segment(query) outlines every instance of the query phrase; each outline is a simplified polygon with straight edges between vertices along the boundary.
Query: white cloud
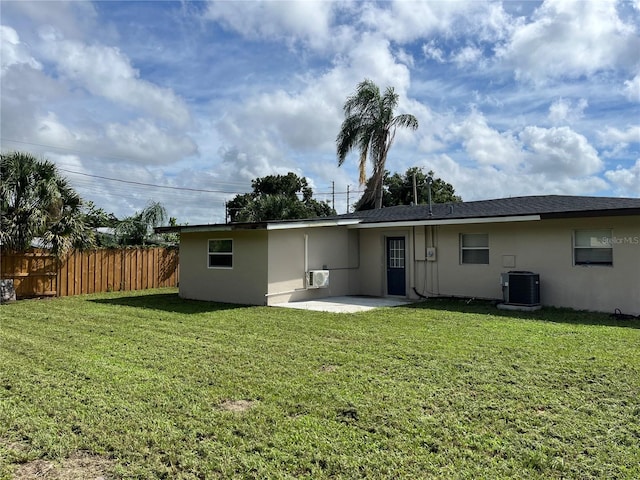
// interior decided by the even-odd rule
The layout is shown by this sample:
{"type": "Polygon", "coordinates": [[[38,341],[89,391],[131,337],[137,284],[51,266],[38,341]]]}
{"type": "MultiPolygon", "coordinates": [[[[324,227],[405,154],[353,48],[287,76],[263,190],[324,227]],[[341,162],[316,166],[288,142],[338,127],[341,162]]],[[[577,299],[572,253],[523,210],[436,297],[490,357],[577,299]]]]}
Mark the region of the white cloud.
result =
{"type": "Polygon", "coordinates": [[[413,55],[412,55],[405,50],[404,49],[400,49],[396,52],[396,56],[398,60],[398,61],[408,66],[409,67],[413,67],[415,63],[414,60],[413,55]]]}
{"type": "Polygon", "coordinates": [[[565,194],[580,195],[597,193],[608,189],[608,183],[596,175],[603,169],[603,163],[585,137],[566,127],[546,129],[533,126],[525,127],[517,136],[509,132],[501,133],[489,126],[481,112],[474,111],[461,122],[449,127],[455,139],[460,138],[467,154],[474,162],[470,163],[457,161],[447,154],[441,155],[434,159],[424,160],[424,166],[435,171],[436,175],[451,183],[464,200],[472,200],[512,196],[548,194],[565,194]]]}
{"type": "Polygon", "coordinates": [[[483,165],[498,165],[508,168],[516,168],[523,159],[521,148],[516,139],[508,132],[501,133],[489,126],[485,118],[481,113],[474,110],[468,117],[458,124],[452,124],[449,128],[456,138],[461,139],[467,153],[472,159],[483,165]]]}
{"type": "Polygon", "coordinates": [[[330,29],[330,24],[333,14],[334,2],[322,1],[289,2],[275,1],[246,2],[210,1],[204,17],[210,20],[219,22],[226,27],[236,31],[246,37],[254,39],[258,38],[284,40],[294,43],[298,40],[303,40],[313,47],[321,47],[331,40],[330,29]]]}
{"type": "Polygon", "coordinates": [[[431,40],[422,46],[422,51],[426,58],[435,60],[439,63],[444,63],[445,59],[443,50],[437,47],[435,40],[431,40]]]}
{"type": "Polygon", "coordinates": [[[605,172],[605,176],[612,184],[616,192],[620,195],[624,195],[636,197],[640,197],[640,159],[638,159],[635,164],[629,168],[618,167],[617,169],[605,172]]]}
{"type": "MultiPolygon", "coordinates": [[[[334,142],[343,119],[342,106],[347,96],[354,92],[357,84],[365,78],[370,78],[382,88],[392,85],[401,97],[398,113],[409,112],[414,114],[413,105],[407,106],[406,92],[410,85],[409,69],[394,56],[388,41],[376,35],[364,34],[351,48],[349,52],[337,59],[333,68],[317,78],[309,77],[305,79],[306,85],[295,92],[280,89],[247,98],[244,102],[225,106],[226,115],[218,122],[217,129],[223,141],[227,169],[235,165],[242,178],[253,178],[273,173],[283,173],[297,169],[307,152],[314,151],[330,156],[332,165],[336,163],[334,142]]],[[[403,132],[398,131],[395,148],[404,142],[403,132]]],[[[351,162],[344,167],[351,168],[351,162]]],[[[421,111],[427,114],[428,108],[421,111]]]]}
{"type": "MultiPolygon", "coordinates": [[[[18,37],[12,29],[3,29],[3,58],[8,64],[3,74],[2,81],[3,94],[1,99],[3,144],[40,151],[74,151],[83,156],[105,155],[118,164],[129,163],[138,163],[147,165],[166,164],[197,153],[197,146],[182,130],[158,126],[152,116],[129,121],[130,114],[123,114],[108,101],[92,98],[91,112],[79,106],[87,96],[84,92],[69,89],[66,79],[49,76],[36,60],[29,55],[15,56],[4,55],[8,46],[20,46],[18,37]],[[116,119],[108,122],[107,117],[116,119]]],[[[154,100],[141,98],[145,93],[135,87],[128,93],[134,95],[130,103],[154,100]]],[[[118,88],[112,84],[108,73],[104,73],[105,89],[118,88]]],[[[92,66],[91,61],[87,60],[86,68],[92,66]]],[[[90,50],[82,52],[89,56],[90,50]]]]}
{"type": "Polygon", "coordinates": [[[160,87],[141,78],[139,73],[131,64],[127,56],[116,47],[108,47],[100,45],[87,45],[77,41],[61,39],[54,29],[48,28],[41,33],[42,39],[46,43],[45,50],[49,57],[56,62],[58,69],[68,78],[79,83],[91,93],[132,108],[139,108],[149,113],[170,121],[179,126],[185,126],[190,120],[190,115],[185,103],[169,89],[160,87]]]}
{"type": "MultiPolygon", "coordinates": [[[[633,108],[640,100],[637,9],[639,4],[559,1],[540,3],[396,1],[382,2],[237,2],[219,1],[207,5],[165,4],[160,11],[124,4],[119,9],[97,8],[90,2],[4,2],[2,41],[2,134],[32,148],[37,144],[59,146],[52,155],[81,172],[154,183],[207,189],[233,182],[244,192],[255,177],[292,171],[307,177],[317,191],[328,191],[333,180],[339,192],[351,185],[351,204],[357,199],[357,153],[338,169],[334,141],[343,118],[341,105],[362,79],[370,78],[382,88],[393,85],[401,97],[397,113],[413,113],[421,121],[418,131],[399,130],[389,156],[388,169],[400,172],[411,166],[425,166],[452,183],[465,200],[543,193],[572,194],[612,194],[611,180],[619,194],[637,194],[638,167],[634,141],[633,108]],[[535,84],[514,82],[513,70],[535,84]],[[495,64],[485,58],[496,51],[495,64]]],[[[223,203],[232,193],[176,197],[157,189],[158,198],[177,208],[179,221],[223,221],[223,203]]],[[[141,208],[154,193],[153,189],[110,188],[107,182],[94,198],[103,207],[114,204],[124,215],[141,208]]],[[[83,194],[93,195],[100,182],[85,178],[83,194]]],[[[346,195],[335,196],[341,212],[346,195]]]]}
{"type": "MultiPolygon", "coordinates": [[[[56,0],[54,1],[11,1],[2,3],[3,17],[9,17],[11,13],[29,18],[31,24],[40,25],[55,25],[58,30],[62,32],[66,38],[84,38],[88,36],[94,37],[109,29],[109,26],[99,22],[98,15],[93,3],[89,1],[67,0],[56,0]]],[[[26,35],[33,33],[26,29],[22,32],[26,35]]]]}
{"type": "Polygon", "coordinates": [[[608,127],[598,133],[601,145],[611,148],[603,152],[603,157],[617,160],[621,158],[625,158],[625,152],[630,144],[640,144],[640,125],[633,125],[624,130],[613,127],[608,127]]]}
{"type": "Polygon", "coordinates": [[[442,34],[448,37],[453,37],[465,34],[471,34],[481,41],[494,40],[503,37],[506,31],[510,30],[510,19],[499,4],[474,1],[438,2],[427,1],[423,2],[410,2],[402,0],[397,0],[389,3],[364,3],[361,21],[367,29],[378,32],[391,40],[402,43],[408,43],[418,39],[424,39],[436,34],[442,34]]]}
{"type": "Polygon", "coordinates": [[[629,69],[637,62],[637,53],[640,49],[640,41],[633,26],[625,23],[618,17],[615,3],[607,1],[547,0],[536,10],[532,22],[523,25],[515,30],[509,42],[505,47],[498,50],[498,57],[502,58],[515,69],[517,77],[541,82],[547,78],[576,78],[603,70],[618,68],[629,69]]]}
{"type": "Polygon", "coordinates": [[[18,34],[15,29],[4,25],[0,25],[0,71],[3,75],[11,66],[16,65],[25,64],[34,69],[42,69],[41,64],[31,56],[27,46],[21,42],[18,34]]]}
{"type": "Polygon", "coordinates": [[[632,125],[625,130],[621,130],[617,128],[611,127],[606,128],[600,135],[604,145],[619,145],[626,146],[631,143],[640,143],[640,125],[632,125]]]}
{"type": "Polygon", "coordinates": [[[473,64],[479,61],[482,57],[482,50],[474,46],[467,46],[452,55],[452,61],[458,65],[459,67],[463,67],[467,65],[473,64]]]}
{"type": "Polygon", "coordinates": [[[53,111],[36,118],[34,128],[31,139],[38,144],[80,152],[85,156],[102,156],[119,163],[150,165],[156,165],[172,163],[186,156],[197,154],[197,145],[187,136],[161,128],[146,119],[138,119],[125,124],[117,123],[109,123],[97,129],[81,128],[72,128],[64,124],[53,111]]]}
{"type": "Polygon", "coordinates": [[[361,20],[369,30],[382,33],[385,37],[402,43],[409,42],[415,38],[428,36],[432,33],[448,29],[454,15],[460,8],[464,8],[463,2],[407,2],[397,1],[386,4],[365,3],[361,20]]]}
{"type": "Polygon", "coordinates": [[[174,162],[183,157],[192,155],[197,153],[197,146],[190,138],[180,133],[161,128],[147,119],[137,119],[126,124],[116,123],[109,123],[104,128],[104,136],[105,148],[103,154],[126,158],[133,161],[139,161],[146,164],[165,164],[174,162]]]}
{"type": "Polygon", "coordinates": [[[427,170],[433,170],[437,176],[452,184],[456,192],[465,201],[500,198],[512,196],[540,195],[547,194],[570,195],[585,195],[598,193],[608,188],[608,184],[602,179],[596,176],[574,177],[563,173],[543,172],[536,173],[516,172],[489,165],[462,165],[448,155],[444,154],[434,158],[423,160],[421,165],[427,170]]]}
{"type": "Polygon", "coordinates": [[[588,106],[587,100],[583,98],[577,101],[575,105],[569,100],[561,98],[550,104],[548,118],[553,124],[570,123],[583,117],[585,108],[588,106]]]}
{"type": "Polygon", "coordinates": [[[260,142],[260,146],[250,150],[252,151],[240,150],[236,146],[226,147],[221,147],[218,153],[222,159],[222,163],[218,166],[217,170],[223,173],[224,177],[247,181],[248,182],[256,178],[274,174],[285,174],[296,169],[291,163],[287,164],[287,161],[282,159],[280,154],[275,157],[268,154],[274,150],[267,140],[266,142],[260,142]]]}
{"type": "Polygon", "coordinates": [[[625,85],[624,90],[625,95],[630,101],[635,102],[640,102],[640,74],[637,74],[633,79],[625,81],[624,84],[625,85]]]}
{"type": "Polygon", "coordinates": [[[349,87],[348,94],[355,88],[356,83],[366,77],[371,79],[383,89],[388,85],[393,86],[401,95],[409,89],[411,82],[411,75],[408,67],[402,63],[398,63],[391,51],[391,43],[380,35],[364,33],[350,49],[345,62],[337,67],[345,70],[348,75],[353,79],[353,86],[349,87]]]}
{"type": "Polygon", "coordinates": [[[530,153],[528,160],[531,172],[536,173],[544,172],[556,176],[569,175],[579,177],[584,177],[595,174],[603,169],[603,163],[600,159],[596,150],[592,147],[584,136],[572,130],[568,127],[555,127],[548,129],[532,126],[528,126],[520,133],[519,138],[530,153]]]}
{"type": "Polygon", "coordinates": [[[38,142],[44,145],[61,146],[67,148],[73,148],[81,138],[75,134],[68,128],[60,122],[58,116],[53,112],[49,112],[45,115],[35,118],[35,133],[38,142]]]}

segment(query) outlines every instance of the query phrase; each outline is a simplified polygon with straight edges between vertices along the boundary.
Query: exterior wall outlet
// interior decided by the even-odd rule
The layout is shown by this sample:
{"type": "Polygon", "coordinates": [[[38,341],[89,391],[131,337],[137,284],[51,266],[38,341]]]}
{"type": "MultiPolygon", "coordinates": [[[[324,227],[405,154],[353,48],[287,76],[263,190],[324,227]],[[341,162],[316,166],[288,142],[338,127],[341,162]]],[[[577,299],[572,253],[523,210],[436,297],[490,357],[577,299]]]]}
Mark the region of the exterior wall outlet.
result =
{"type": "Polygon", "coordinates": [[[426,257],[427,261],[436,261],[437,257],[436,256],[436,247],[427,247],[426,252],[426,257]]]}

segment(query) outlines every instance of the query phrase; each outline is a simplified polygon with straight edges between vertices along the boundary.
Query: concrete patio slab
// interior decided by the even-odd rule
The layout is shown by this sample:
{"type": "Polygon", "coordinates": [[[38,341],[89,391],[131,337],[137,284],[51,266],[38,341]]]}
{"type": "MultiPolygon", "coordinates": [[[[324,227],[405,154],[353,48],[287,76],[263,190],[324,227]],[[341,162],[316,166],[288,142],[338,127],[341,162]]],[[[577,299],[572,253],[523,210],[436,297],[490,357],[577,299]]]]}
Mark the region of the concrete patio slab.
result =
{"type": "Polygon", "coordinates": [[[273,306],[279,307],[339,313],[353,313],[371,310],[376,308],[400,306],[415,303],[406,299],[396,298],[368,297],[354,296],[341,296],[309,301],[290,302],[274,304],[273,306]]]}

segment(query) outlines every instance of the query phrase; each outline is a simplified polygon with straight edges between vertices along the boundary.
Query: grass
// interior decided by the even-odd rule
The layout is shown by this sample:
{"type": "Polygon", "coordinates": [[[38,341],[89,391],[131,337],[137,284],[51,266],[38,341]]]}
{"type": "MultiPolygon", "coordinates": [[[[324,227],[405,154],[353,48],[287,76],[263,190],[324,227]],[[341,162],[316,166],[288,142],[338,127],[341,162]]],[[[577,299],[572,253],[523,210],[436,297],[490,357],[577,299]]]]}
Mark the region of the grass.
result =
{"type": "Polygon", "coordinates": [[[610,320],[607,315],[548,309],[535,313],[500,312],[488,304],[440,301],[355,314],[339,314],[182,301],[171,289],[19,302],[0,306],[0,478],[9,478],[19,465],[42,459],[61,461],[81,451],[113,460],[113,478],[616,478],[640,478],[640,323],[610,320]]]}

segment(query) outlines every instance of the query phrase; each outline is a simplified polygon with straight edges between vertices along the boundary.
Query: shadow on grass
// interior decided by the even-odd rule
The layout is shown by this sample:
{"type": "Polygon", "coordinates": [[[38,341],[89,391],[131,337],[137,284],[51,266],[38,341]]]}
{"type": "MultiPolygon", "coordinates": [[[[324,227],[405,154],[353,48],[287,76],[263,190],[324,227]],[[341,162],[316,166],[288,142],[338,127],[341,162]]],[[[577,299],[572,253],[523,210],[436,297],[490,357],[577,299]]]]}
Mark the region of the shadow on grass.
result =
{"type": "Polygon", "coordinates": [[[251,306],[235,304],[220,303],[192,300],[182,299],[175,293],[168,293],[166,294],[160,294],[142,295],[102,299],[92,299],[91,302],[102,304],[123,306],[157,310],[185,314],[197,314],[234,309],[251,308],[251,306]]]}
{"type": "Polygon", "coordinates": [[[540,310],[532,312],[525,312],[505,310],[500,310],[496,307],[497,302],[491,301],[472,299],[431,298],[425,301],[409,305],[405,308],[441,310],[465,313],[483,314],[514,319],[531,320],[536,320],[557,323],[588,325],[611,326],[636,329],[640,329],[640,318],[630,319],[620,319],[606,313],[573,310],[566,308],[544,307],[540,310]]]}

